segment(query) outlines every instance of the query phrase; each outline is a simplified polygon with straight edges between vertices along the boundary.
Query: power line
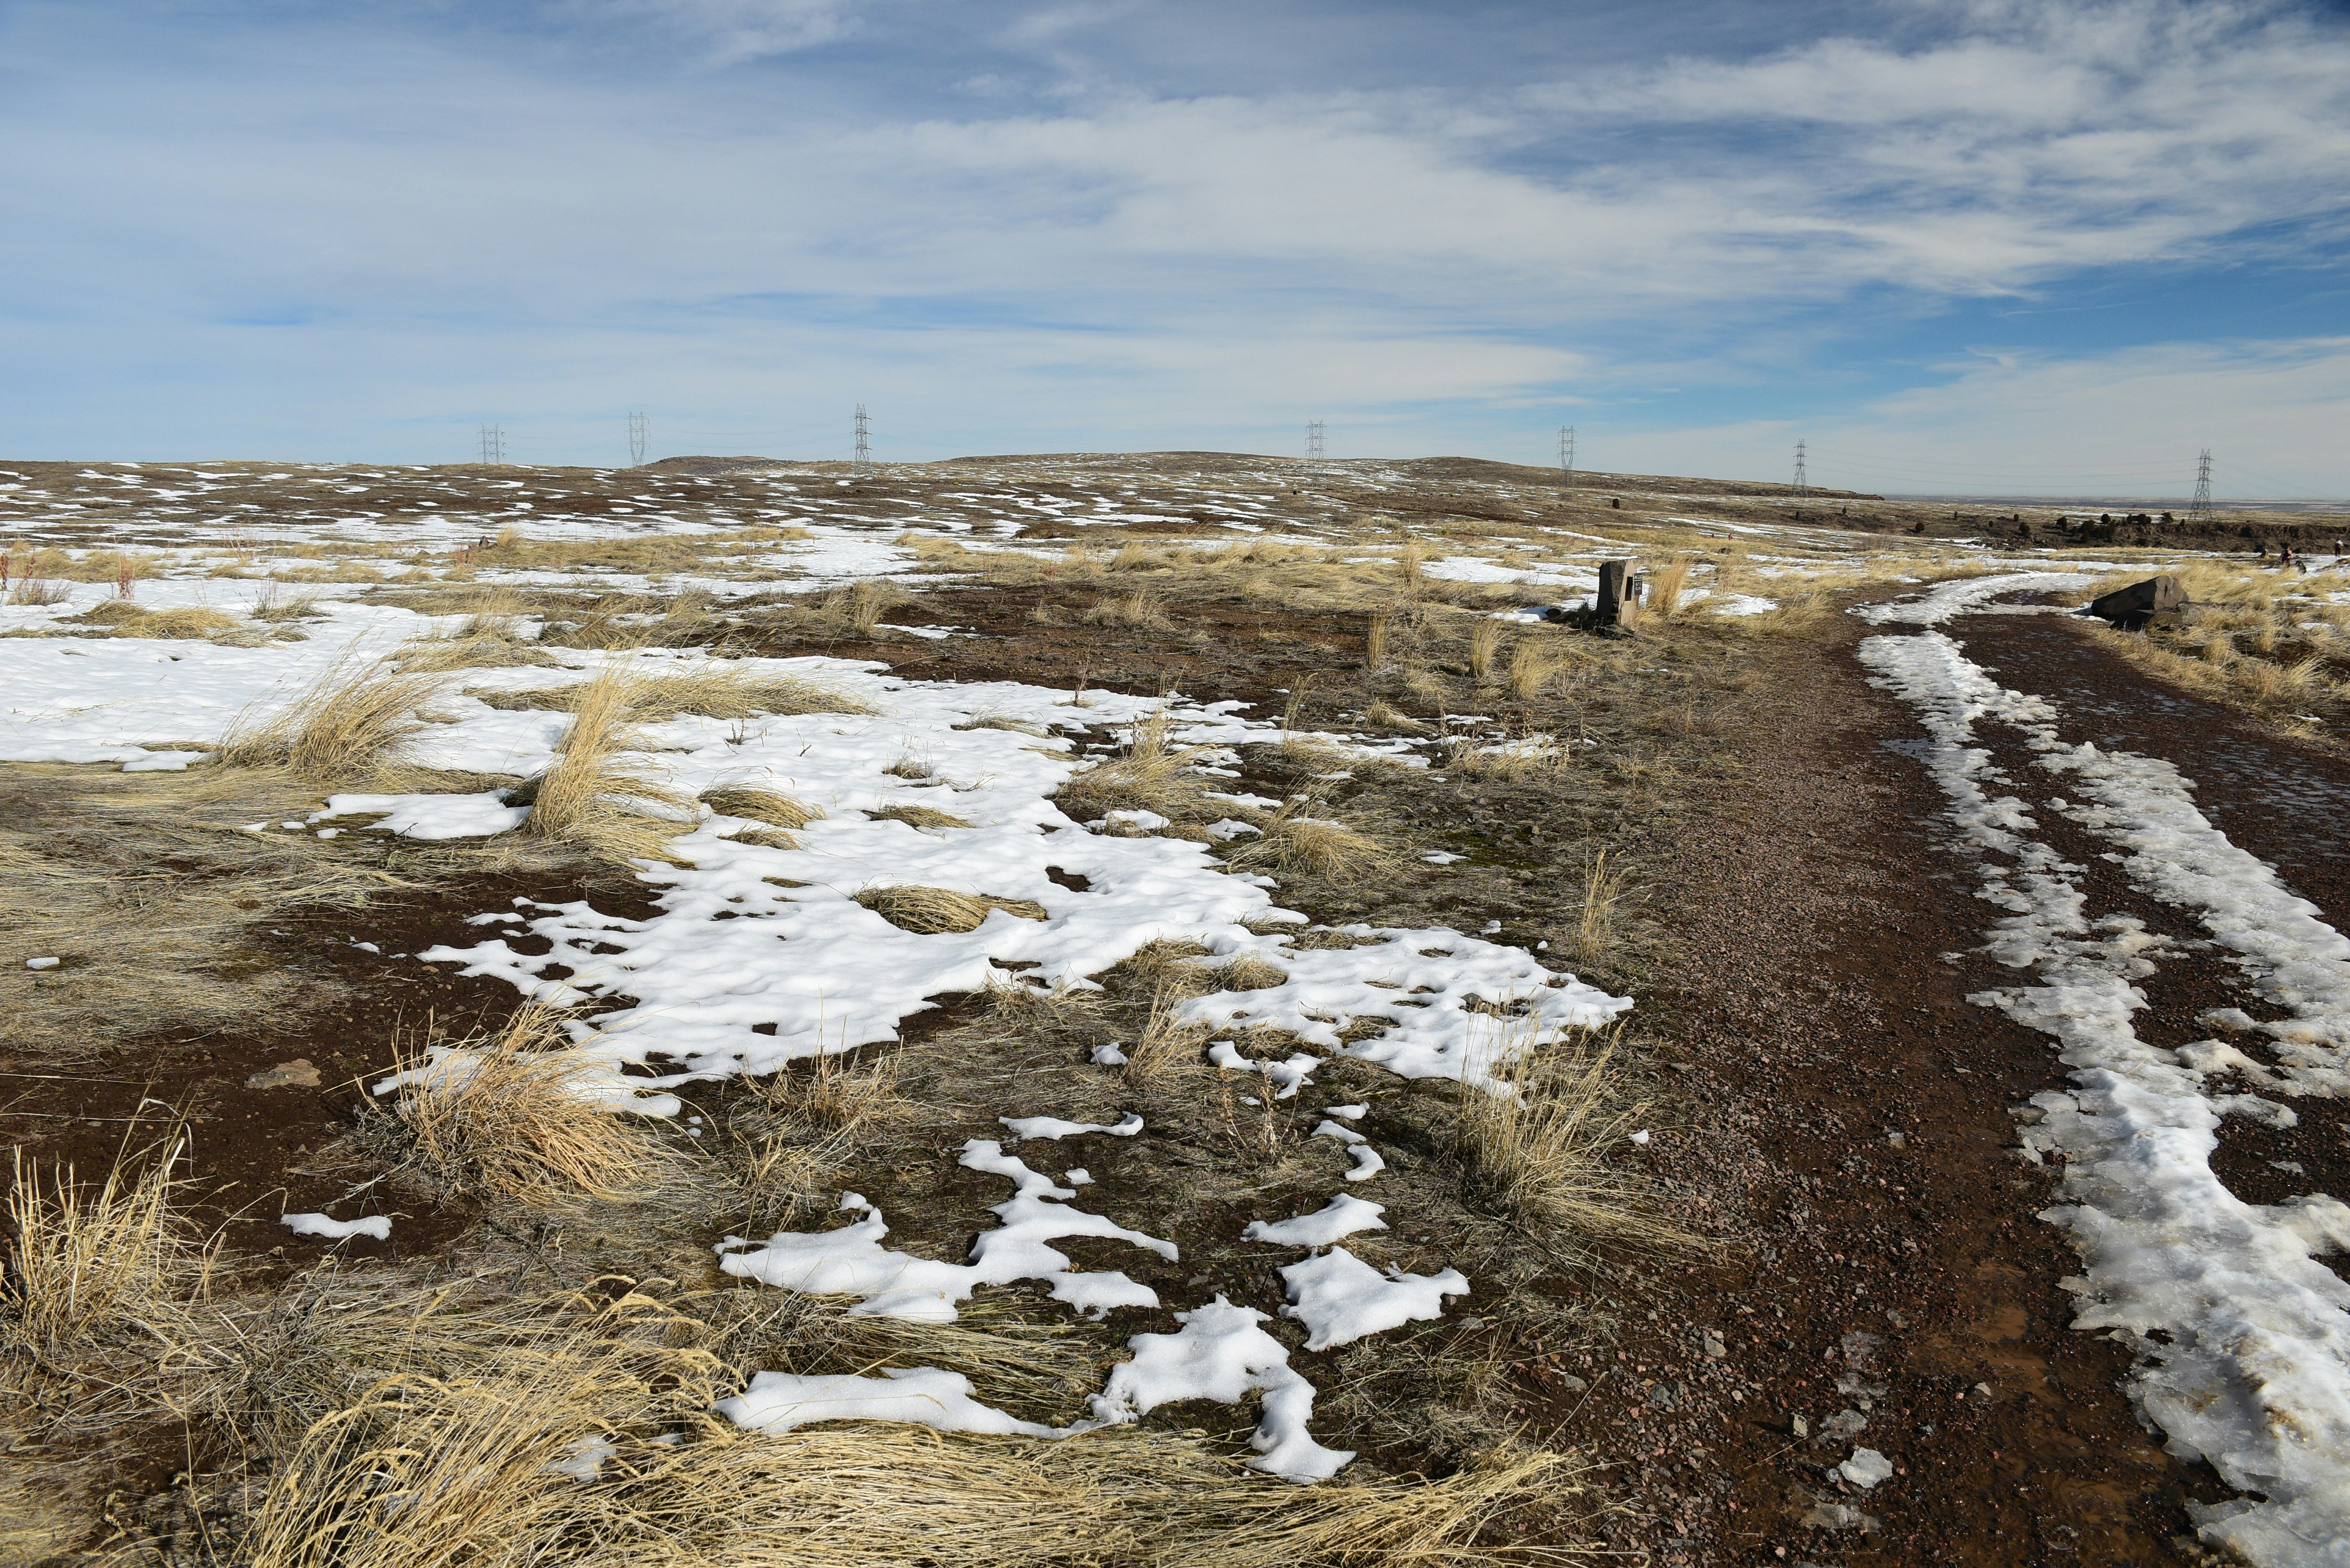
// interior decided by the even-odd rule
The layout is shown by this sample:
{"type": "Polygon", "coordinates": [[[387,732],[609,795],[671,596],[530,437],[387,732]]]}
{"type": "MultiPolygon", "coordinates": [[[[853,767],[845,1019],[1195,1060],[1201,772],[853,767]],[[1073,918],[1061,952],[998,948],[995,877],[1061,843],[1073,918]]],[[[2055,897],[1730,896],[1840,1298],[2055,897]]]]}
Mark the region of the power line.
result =
{"type": "Polygon", "coordinates": [[[1806,443],[1803,439],[1799,439],[1794,447],[1793,493],[1799,498],[1807,495],[1808,492],[1805,460],[1806,443]]]}
{"type": "Polygon", "coordinates": [[[860,402],[855,408],[855,451],[853,471],[858,476],[868,476],[872,472],[868,436],[868,420],[866,406],[860,402]]]}
{"type": "Polygon", "coordinates": [[[483,424],[480,428],[481,462],[484,465],[503,465],[504,462],[504,438],[501,425],[483,424]]]}
{"type": "Polygon", "coordinates": [[[2212,456],[2210,449],[2202,449],[2199,458],[2196,489],[2187,514],[2189,522],[2209,522],[2212,520],[2211,484],[2212,456]]]}
{"type": "Polygon", "coordinates": [[[1575,464],[1576,431],[1575,426],[1563,427],[1560,433],[1560,466],[1564,483],[1571,487],[1575,464]]]}
{"type": "Polygon", "coordinates": [[[645,462],[649,445],[648,421],[643,411],[631,411],[629,416],[629,441],[631,466],[640,465],[645,462]]]}

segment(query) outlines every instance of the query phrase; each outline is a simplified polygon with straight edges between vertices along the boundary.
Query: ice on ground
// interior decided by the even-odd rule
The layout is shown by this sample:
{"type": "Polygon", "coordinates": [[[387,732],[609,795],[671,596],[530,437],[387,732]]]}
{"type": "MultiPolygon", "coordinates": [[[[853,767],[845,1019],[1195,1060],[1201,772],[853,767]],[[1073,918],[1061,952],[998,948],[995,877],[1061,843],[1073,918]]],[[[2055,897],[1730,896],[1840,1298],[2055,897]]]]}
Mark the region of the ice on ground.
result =
{"type": "Polygon", "coordinates": [[[1328,1245],[1347,1236],[1363,1231],[1388,1229],[1381,1217],[1385,1207],[1341,1192],[1320,1210],[1290,1220],[1278,1221],[1253,1220],[1243,1229],[1243,1240],[1278,1245],[1316,1247],[1328,1245]]]}
{"type": "Polygon", "coordinates": [[[1294,1098],[1300,1087],[1312,1082],[1311,1074],[1323,1064],[1323,1059],[1307,1053],[1295,1053],[1284,1061],[1253,1060],[1242,1056],[1232,1041],[1211,1041],[1206,1057],[1210,1064],[1222,1070],[1254,1072],[1266,1077],[1277,1089],[1276,1099],[1294,1098]]]}
{"type": "Polygon", "coordinates": [[[516,828],[529,816],[530,807],[507,805],[502,791],[478,794],[342,794],[329,796],[323,809],[308,817],[307,824],[348,816],[372,815],[379,818],[369,826],[404,836],[431,841],[492,836],[516,828]]]}
{"type": "Polygon", "coordinates": [[[1132,1137],[1144,1130],[1145,1121],[1139,1114],[1128,1113],[1115,1125],[1079,1123],[1049,1116],[1002,1117],[997,1118],[1017,1139],[1056,1139],[1096,1133],[1122,1137],[1132,1137]]]}
{"type": "Polygon", "coordinates": [[[1447,1077],[1481,1087],[1497,1087],[1496,1070],[1527,1049],[1564,1039],[1569,1030],[1600,1028],[1631,1005],[1571,976],[1549,971],[1521,948],[1505,947],[1446,929],[1397,929],[1352,925],[1336,929],[1362,945],[1297,950],[1284,935],[1226,937],[1214,944],[1220,957],[1254,957],[1284,971],[1284,983],[1258,990],[1220,992],[1188,1002],[1180,1016],[1218,1029],[1271,1028],[1295,1034],[1306,1043],[1374,1063],[1405,1077],[1447,1077]],[[1343,1036],[1349,1023],[1367,1019],[1383,1020],[1390,1026],[1379,1035],[1348,1043],[1343,1036]],[[1511,1006],[1515,1015],[1497,1020],[1478,1004],[1511,1006]]]}
{"type": "Polygon", "coordinates": [[[1339,1345],[1415,1321],[1441,1317],[1445,1297],[1469,1293],[1469,1282],[1457,1270],[1448,1269],[1436,1275],[1409,1274],[1390,1264],[1383,1274],[1340,1246],[1281,1269],[1290,1300],[1282,1314],[1304,1323],[1310,1334],[1305,1348],[1310,1351],[1339,1345]]]}
{"type": "Polygon", "coordinates": [[[1117,1271],[1073,1271],[1070,1258],[1047,1244],[1064,1237],[1081,1236],[1123,1241],[1175,1262],[1180,1254],[1174,1243],[1117,1225],[1106,1217],[1068,1207],[1076,1189],[1057,1186],[988,1139],[966,1143],[959,1163],[1014,1181],[1014,1196],[992,1210],[1002,1223],[974,1240],[969,1263],[954,1264],[920,1259],[880,1246],[889,1230],[879,1210],[858,1193],[844,1193],[840,1209],[862,1212],[866,1218],[842,1229],[819,1232],[778,1232],[761,1243],[731,1235],[718,1245],[723,1272],[795,1292],[864,1297],[851,1313],[925,1321],[951,1321],[976,1289],[1025,1279],[1047,1282],[1054,1298],[1097,1320],[1115,1306],[1158,1306],[1156,1292],[1117,1271]]]}
{"type": "MultiPolygon", "coordinates": [[[[2350,1552],[2350,1286],[2313,1254],[2350,1249],[2350,1208],[2324,1194],[2264,1206],[2241,1200],[2210,1168],[2221,1116],[2235,1107],[2206,1080],[2244,1054],[2216,1040],[2169,1052],[2140,1040],[2133,1018],[2149,1003],[2139,983],[2176,950],[2133,917],[2093,915],[2082,871],[2037,836],[2038,823],[1976,741],[1979,725],[2005,724],[2065,786],[2067,816],[2116,846],[2136,888],[2190,912],[2285,1018],[2265,1025],[2279,1061],[2256,1079],[2270,1093],[2341,1094],[2350,995],[2350,948],[2263,865],[2231,844],[2193,805],[2191,788],[2167,762],[2064,742],[2053,705],[2002,687],[1942,631],[1869,637],[1860,655],[1877,680],[1910,703],[1928,732],[1920,755],[1947,798],[1959,847],[1977,863],[1984,899],[2006,912],[1989,928],[1987,951],[2021,973],[2018,982],[1970,997],[2053,1037],[2072,1074],[2073,1093],[2047,1097],[2026,1149],[2064,1156],[2064,1200],[2043,1216],[2065,1230],[2084,1262],[2075,1327],[2113,1333],[2137,1354],[2127,1389],[2179,1457],[2207,1459],[2230,1485],[2261,1498],[2205,1515],[2202,1535],[2264,1565],[2338,1563],[2350,1552]]],[[[1944,586],[1887,619],[1928,627],[2003,592],[2046,584],[2041,573],[1944,586]]]]}
{"type": "Polygon", "coordinates": [[[1129,1339],[1132,1358],[1113,1369],[1102,1392],[1090,1401],[1095,1419],[1107,1424],[1129,1423],[1164,1405],[1201,1397],[1232,1405],[1252,1392],[1262,1395],[1260,1421],[1250,1443],[1260,1454],[1249,1466],[1300,1484],[1327,1480],[1355,1457],[1353,1452],[1329,1449],[1314,1441],[1307,1429],[1315,1396],[1314,1386],[1288,1365],[1288,1350],[1260,1327],[1267,1314],[1231,1303],[1220,1293],[1211,1304],[1175,1315],[1181,1330],[1173,1334],[1142,1334],[1129,1339]]]}
{"type": "Polygon", "coordinates": [[[392,1226],[389,1216],[377,1215],[350,1221],[338,1221],[322,1213],[283,1213],[279,1221],[298,1236],[312,1236],[338,1241],[355,1236],[362,1236],[387,1241],[392,1226]]]}
{"type": "Polygon", "coordinates": [[[754,1376],[743,1394],[716,1401],[715,1411],[742,1428],[777,1434],[818,1422],[861,1420],[920,1425],[946,1432],[1049,1437],[1060,1435],[1054,1428],[1020,1420],[974,1399],[970,1380],[959,1373],[929,1367],[885,1369],[880,1377],[846,1376],[813,1376],[763,1371],[754,1376]]]}

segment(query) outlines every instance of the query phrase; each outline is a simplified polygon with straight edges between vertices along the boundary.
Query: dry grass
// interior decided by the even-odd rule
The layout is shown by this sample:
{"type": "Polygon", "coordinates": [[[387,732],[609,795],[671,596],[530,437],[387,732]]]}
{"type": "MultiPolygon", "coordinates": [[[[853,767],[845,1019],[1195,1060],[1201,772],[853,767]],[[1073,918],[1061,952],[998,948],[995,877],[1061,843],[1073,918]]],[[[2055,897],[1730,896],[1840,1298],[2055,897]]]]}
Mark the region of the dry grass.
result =
{"type": "Polygon", "coordinates": [[[1463,1091],[1452,1143],[1468,1196],[1550,1241],[1631,1240],[1656,1245],[1685,1243],[1687,1236],[1645,1205],[1640,1182],[1611,1162],[1650,1107],[1617,1093],[1610,1080],[1613,1044],[1545,1060],[1534,1052],[1513,1053],[1519,1064],[1490,1091],[1463,1091]]]}
{"type": "MultiPolygon", "coordinates": [[[[683,669],[634,665],[615,677],[627,684],[627,720],[655,723],[691,714],[720,720],[739,720],[763,715],[791,716],[816,713],[871,714],[879,711],[864,701],[821,683],[789,676],[760,675],[721,663],[683,669]]],[[[576,711],[597,685],[593,680],[584,683],[510,692],[478,691],[468,693],[495,706],[576,711]]],[[[606,667],[608,675],[619,667],[606,667]]]]}
{"type": "Polygon", "coordinates": [[[1376,611],[1367,618],[1365,637],[1365,659],[1367,666],[1376,668],[1388,660],[1390,629],[1390,618],[1388,610],[1376,611]]]}
{"type": "Polygon", "coordinates": [[[356,1145],[436,1196],[472,1196],[541,1209],[582,1199],[611,1203],[644,1199],[678,1171],[680,1158],[664,1144],[601,1106],[602,1064],[578,1056],[563,1027],[564,1012],[534,1003],[516,1012],[504,1025],[424,1053],[396,1044],[393,1073],[401,1080],[390,1108],[376,1111],[354,1136],[356,1145]]]}
{"type": "Polygon", "coordinates": [[[1501,780],[1537,779],[1555,773],[1568,763],[1569,754],[1564,747],[1545,742],[1533,741],[1491,744],[1474,737],[1457,739],[1449,744],[1441,764],[1446,773],[1501,780]]]}
{"type": "Polygon", "coordinates": [[[825,815],[821,808],[782,792],[748,785],[724,785],[703,791],[699,801],[715,814],[762,823],[787,833],[795,832],[825,815]]]}
{"type": "Polygon", "coordinates": [[[562,842],[621,859],[660,858],[669,840],[691,826],[691,801],[624,756],[639,741],[630,727],[638,696],[636,677],[615,666],[574,689],[573,717],[552,765],[526,787],[532,809],[523,830],[531,836],[562,842]]]}
{"type": "Polygon", "coordinates": [[[1490,617],[1482,617],[1471,628],[1468,642],[1468,660],[1471,675],[1481,682],[1491,680],[1504,635],[1503,623],[1490,617]]]}
{"type": "Polygon", "coordinates": [[[1206,805],[1203,797],[1208,783],[1191,767],[1201,748],[1176,746],[1170,738],[1170,722],[1162,709],[1131,724],[1121,753],[1080,773],[1061,786],[1055,798],[1063,812],[1080,822],[1103,818],[1112,810],[1147,810],[1178,822],[1201,818],[1206,805]]]}
{"type": "Polygon", "coordinates": [[[1628,893],[1628,876],[1612,850],[1603,847],[1594,851],[1585,864],[1582,890],[1569,940],[1569,953],[1575,963],[1588,965],[1604,962],[1615,950],[1618,940],[1619,911],[1628,893]]]}
{"type": "Polygon", "coordinates": [[[89,635],[159,639],[192,640],[211,639],[237,631],[242,624],[237,618],[208,608],[192,607],[151,611],[121,598],[101,602],[91,609],[57,623],[61,627],[90,628],[89,635]]]}
{"type": "Polygon", "coordinates": [[[835,617],[845,621],[857,638],[869,640],[874,637],[880,617],[892,606],[904,598],[903,591],[887,581],[862,580],[827,597],[826,609],[835,617]]]}
{"type": "Polygon", "coordinates": [[[933,830],[954,828],[968,829],[976,826],[967,819],[941,810],[918,805],[892,804],[867,813],[870,820],[901,822],[920,829],[933,830]]]}
{"type": "Polygon", "coordinates": [[[1394,852],[1378,839],[1333,820],[1307,814],[1320,803],[1302,794],[1287,801],[1262,824],[1262,832],[1227,853],[1226,864],[1251,869],[1272,869],[1341,882],[1353,881],[1392,867],[1397,863],[1394,852]]]}
{"type": "Polygon", "coordinates": [[[1673,560],[1652,574],[1648,586],[1647,607],[1660,617],[1670,618],[1679,612],[1690,574],[1690,562],[1685,558],[1673,560]]]}
{"type": "Polygon", "coordinates": [[[222,739],[215,756],[221,765],[242,768],[285,767],[305,776],[348,785],[402,759],[410,743],[425,725],[417,714],[442,691],[442,679],[434,673],[401,670],[385,659],[357,660],[347,657],[328,665],[309,685],[271,713],[240,713],[222,739]]]}
{"type": "MultiPolygon", "coordinates": [[[[551,1324],[435,1357],[431,1371],[391,1369],[298,1435],[244,1518],[220,1523],[246,1568],[446,1568],[561,1562],[598,1568],[657,1562],[714,1568],[1323,1568],[1326,1565],[1562,1561],[1570,1552],[1508,1546],[1521,1515],[1554,1510],[1583,1490],[1575,1459],[1508,1449],[1492,1451],[1446,1480],[1287,1487],[1248,1476],[1200,1438],[1118,1428],[1062,1441],[949,1437],[902,1425],[827,1424],[773,1437],[740,1431],[709,1412],[745,1375],[708,1326],[633,1293],[599,1311],[577,1304],[551,1324]]],[[[909,1324],[917,1337],[951,1344],[954,1333],[909,1324]]]]}
{"type": "Polygon", "coordinates": [[[1189,992],[1203,983],[1213,984],[1201,975],[1184,975],[1187,985],[1162,983],[1154,989],[1148,1014],[1133,1045],[1128,1048],[1123,1075],[1128,1083],[1145,1086],[1159,1084],[1185,1070],[1201,1067],[1205,1045],[1212,1032],[1205,1023],[1185,1021],[1179,1015],[1189,992]]]}
{"type": "Polygon", "coordinates": [[[1542,696],[1563,670],[1564,664],[1556,650],[1539,639],[1521,639],[1513,650],[1508,668],[1507,688],[1513,697],[1522,701],[1533,701],[1542,696]]]}
{"type": "Polygon", "coordinates": [[[322,614],[317,596],[298,594],[281,597],[279,584],[274,580],[265,591],[261,600],[251,612],[252,619],[277,623],[316,618],[322,614]]]}
{"type": "Polygon", "coordinates": [[[119,1158],[95,1190],[77,1179],[72,1168],[52,1168],[47,1179],[16,1149],[5,1211],[9,1234],[0,1254],[0,1354],[47,1361],[103,1339],[132,1334],[169,1340],[164,1320],[175,1318],[184,1302],[203,1293],[213,1266],[213,1248],[199,1241],[174,1206],[185,1136],[175,1136],[136,1157],[119,1158]]]}
{"type": "Polygon", "coordinates": [[[49,578],[20,576],[7,590],[4,602],[10,607],[47,607],[67,602],[71,598],[71,590],[66,582],[49,578]]]}
{"type": "Polygon", "coordinates": [[[1019,918],[1041,921],[1048,918],[1044,906],[1030,900],[1007,899],[987,895],[967,894],[945,888],[918,886],[900,886],[864,890],[855,896],[855,901],[899,929],[917,934],[961,933],[975,929],[997,909],[1019,918]]]}

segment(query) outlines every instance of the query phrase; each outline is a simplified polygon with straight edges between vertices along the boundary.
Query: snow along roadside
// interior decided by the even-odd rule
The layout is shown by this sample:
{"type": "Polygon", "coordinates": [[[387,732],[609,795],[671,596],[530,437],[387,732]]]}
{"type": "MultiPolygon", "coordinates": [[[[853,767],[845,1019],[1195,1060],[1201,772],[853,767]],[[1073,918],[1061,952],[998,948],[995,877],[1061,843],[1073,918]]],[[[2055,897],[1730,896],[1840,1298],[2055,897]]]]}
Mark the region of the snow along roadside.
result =
{"type": "MultiPolygon", "coordinates": [[[[1923,760],[1949,800],[1960,851],[1980,860],[1982,898],[2010,912],[1991,926],[1989,951],[2032,981],[1969,997],[2056,1039],[2077,1090],[2035,1096],[2046,1116],[2026,1147],[2065,1156],[2064,1202],[2041,1216],[2065,1230],[2085,1262],[2075,1327],[2115,1331],[2137,1355],[2128,1390],[2180,1459],[2206,1458],[2229,1484],[2254,1496],[2197,1512],[2203,1539],[2279,1568],[2350,1561],[2350,1288],[2312,1253],[2350,1247],[2350,1209],[2325,1194],[2267,1207],[2238,1199],[2210,1168],[2220,1115],[2272,1104],[2206,1090],[2210,1072],[2245,1066],[2277,1092],[2339,1094],[2350,1030],[2350,944],[2200,814],[2187,783],[2167,762],[2061,742],[2053,704],[2000,686],[1946,634],[1868,637],[1858,654],[1878,683],[1910,703],[1929,733],[1923,760]],[[2134,887],[2192,913],[2287,1016],[2262,1027],[2281,1043],[2273,1073],[2218,1041],[2168,1052],[2139,1040],[2131,1021],[2147,1000],[2137,985],[2172,946],[2127,916],[2092,920],[2075,867],[2032,836],[2038,826],[2022,800],[1989,790],[2008,782],[1972,741],[1981,722],[2005,723],[2086,802],[2054,807],[2121,848],[2134,887]]],[[[2048,574],[1950,583],[1908,605],[1874,607],[1866,618],[1929,627],[2003,594],[2051,586],[2048,574]]]]}

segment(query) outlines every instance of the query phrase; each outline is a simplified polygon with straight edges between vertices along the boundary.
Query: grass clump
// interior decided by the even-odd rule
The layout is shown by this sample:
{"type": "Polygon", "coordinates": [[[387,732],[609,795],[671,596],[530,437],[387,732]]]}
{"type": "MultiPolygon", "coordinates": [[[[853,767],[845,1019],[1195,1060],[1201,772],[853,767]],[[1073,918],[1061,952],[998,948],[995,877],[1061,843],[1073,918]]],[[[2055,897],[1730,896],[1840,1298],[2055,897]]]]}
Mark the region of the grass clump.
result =
{"type": "Polygon", "coordinates": [[[183,1301],[202,1293],[213,1268],[213,1251],[198,1241],[173,1207],[185,1137],[176,1137],[134,1159],[118,1160],[94,1190],[68,1167],[53,1168],[47,1179],[16,1149],[5,1211],[9,1234],[0,1258],[0,1351],[44,1361],[129,1331],[155,1334],[183,1301]]]}
{"type": "Polygon", "coordinates": [[[190,606],[163,610],[150,610],[120,598],[102,602],[91,609],[57,623],[81,625],[102,629],[101,635],[155,639],[204,639],[236,631],[240,624],[237,618],[218,610],[190,606]]]}
{"type": "Polygon", "coordinates": [[[516,1012],[504,1025],[426,1052],[396,1051],[393,1079],[398,1096],[389,1109],[373,1112],[354,1137],[365,1151],[384,1159],[396,1173],[439,1195],[473,1196],[539,1209],[582,1198],[608,1203],[640,1199],[672,1173],[677,1159],[661,1143],[605,1107],[610,1092],[608,1065],[579,1055],[564,1032],[561,1011],[534,1003],[516,1012]]]}
{"type": "Polygon", "coordinates": [[[1234,848],[1226,857],[1227,864],[1252,869],[1274,868],[1287,873],[1302,873],[1334,881],[1353,881],[1394,866],[1397,857],[1383,842],[1336,821],[1306,814],[1315,803],[1308,796],[1296,796],[1285,803],[1263,823],[1261,833],[1234,848]]]}
{"type": "Polygon", "coordinates": [[[1669,1223],[1645,1211],[1639,1184],[1610,1163],[1609,1154],[1623,1147],[1649,1107],[1617,1094],[1609,1079],[1612,1044],[1543,1062],[1531,1052],[1515,1053],[1517,1066],[1500,1075],[1491,1090],[1463,1090],[1451,1149],[1462,1170],[1464,1189],[1469,1198],[1544,1235],[1558,1239],[1638,1238],[1658,1240],[1675,1234],[1669,1223]]]}
{"type": "Polygon", "coordinates": [[[230,767],[287,767],[301,774],[343,782],[399,762],[424,724],[417,711],[440,693],[443,683],[438,674],[400,669],[382,659],[354,661],[346,658],[328,665],[311,684],[273,712],[263,716],[248,711],[233,722],[216,751],[216,762],[230,767]]]}
{"type": "Polygon", "coordinates": [[[629,724],[635,709],[636,677],[619,669],[608,668],[574,691],[573,719],[551,766],[525,787],[532,809],[523,831],[536,837],[561,841],[599,854],[625,859],[660,858],[668,841],[688,826],[689,799],[653,777],[625,755],[639,741],[629,724]]]}
{"type": "MultiPolygon", "coordinates": [[[[628,671],[626,718],[631,722],[661,722],[689,714],[721,720],[739,720],[763,715],[788,716],[816,713],[871,714],[879,711],[862,700],[821,683],[789,676],[763,675],[718,664],[688,669],[635,669],[628,671]]],[[[577,711],[597,684],[593,680],[578,684],[508,692],[479,691],[469,693],[494,706],[577,711]]]]}
{"type": "Polygon", "coordinates": [[[698,799],[714,814],[747,819],[788,832],[796,832],[825,815],[820,808],[785,793],[748,785],[723,785],[704,791],[698,799]]]}
{"type": "Polygon", "coordinates": [[[867,815],[871,820],[901,822],[920,829],[972,828],[975,825],[965,818],[937,809],[918,805],[893,804],[874,810],[867,815]]]}
{"type": "Polygon", "coordinates": [[[1171,722],[1162,709],[1130,724],[1122,751],[1069,779],[1055,796],[1063,812],[1080,822],[1104,818],[1113,810],[1146,810],[1179,822],[1197,818],[1203,812],[1206,783],[1191,766],[1201,748],[1177,746],[1170,738],[1171,722]]]}
{"type": "Polygon", "coordinates": [[[1048,918],[1046,909],[1036,902],[963,893],[945,888],[916,885],[868,889],[854,896],[857,903],[900,929],[915,934],[961,933],[975,929],[998,909],[1022,919],[1042,921],[1048,918]]]}

